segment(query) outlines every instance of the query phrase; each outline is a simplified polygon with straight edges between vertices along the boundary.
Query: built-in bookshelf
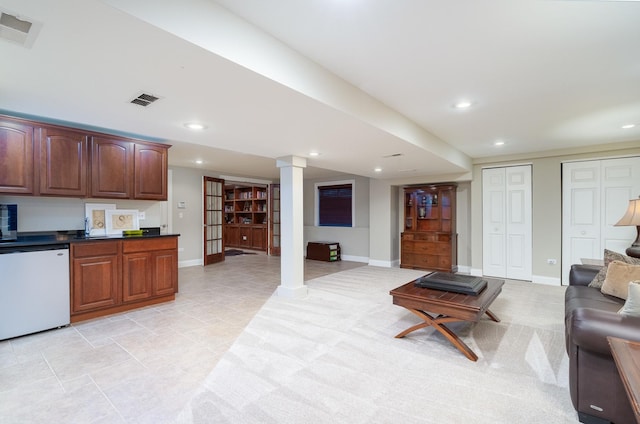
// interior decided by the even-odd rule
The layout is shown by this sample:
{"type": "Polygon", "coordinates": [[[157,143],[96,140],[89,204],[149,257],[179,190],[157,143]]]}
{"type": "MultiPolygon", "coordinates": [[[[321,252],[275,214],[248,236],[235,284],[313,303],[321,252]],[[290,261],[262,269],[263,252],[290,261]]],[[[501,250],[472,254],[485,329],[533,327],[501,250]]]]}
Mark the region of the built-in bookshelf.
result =
{"type": "Polygon", "coordinates": [[[267,246],[268,202],[268,186],[234,184],[225,186],[224,210],[225,228],[225,246],[266,250],[267,246]]]}

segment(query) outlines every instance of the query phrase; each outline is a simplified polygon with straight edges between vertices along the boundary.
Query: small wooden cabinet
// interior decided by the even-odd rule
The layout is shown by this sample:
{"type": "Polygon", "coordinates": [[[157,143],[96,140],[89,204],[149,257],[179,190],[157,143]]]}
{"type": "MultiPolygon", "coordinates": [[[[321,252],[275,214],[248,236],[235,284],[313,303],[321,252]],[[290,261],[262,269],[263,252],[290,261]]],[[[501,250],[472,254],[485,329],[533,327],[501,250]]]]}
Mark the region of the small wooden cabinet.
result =
{"type": "Polygon", "coordinates": [[[72,302],[71,321],[74,322],[175,299],[175,294],[178,290],[178,271],[177,236],[139,238],[71,243],[71,296],[72,302]]]}
{"type": "Polygon", "coordinates": [[[225,230],[225,246],[267,251],[268,198],[268,188],[264,186],[228,185],[225,188],[224,208],[225,230]]]}
{"type": "Polygon", "coordinates": [[[341,260],[340,249],[339,243],[335,242],[308,242],[307,247],[306,259],[309,259],[323,261],[337,261],[341,260]]]}
{"type": "Polygon", "coordinates": [[[401,267],[410,268],[451,272],[457,272],[457,267],[456,198],[456,185],[452,183],[407,187],[404,191],[404,231],[401,236],[401,267]]]}
{"type": "Polygon", "coordinates": [[[14,194],[29,195],[34,193],[34,129],[31,125],[6,119],[0,118],[0,193],[9,194],[14,194]]]}

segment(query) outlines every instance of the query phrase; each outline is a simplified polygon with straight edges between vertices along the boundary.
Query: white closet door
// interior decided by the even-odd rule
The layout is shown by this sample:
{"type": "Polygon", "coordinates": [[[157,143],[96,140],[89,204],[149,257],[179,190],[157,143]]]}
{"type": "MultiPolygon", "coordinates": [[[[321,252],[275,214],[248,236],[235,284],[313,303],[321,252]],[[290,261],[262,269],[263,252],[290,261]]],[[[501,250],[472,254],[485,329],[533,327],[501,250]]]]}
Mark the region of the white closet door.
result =
{"type": "Polygon", "coordinates": [[[525,280],[531,280],[532,246],[531,227],[532,223],[531,210],[531,165],[500,168],[483,169],[483,275],[525,280]]]}
{"type": "Polygon", "coordinates": [[[483,170],[483,193],[482,197],[483,201],[483,275],[501,277],[506,277],[506,255],[505,251],[506,243],[506,184],[505,180],[506,176],[505,168],[492,168],[483,170]]]}
{"type": "Polygon", "coordinates": [[[562,208],[563,212],[563,233],[562,256],[563,284],[568,283],[568,276],[571,264],[580,263],[582,258],[601,258],[600,249],[600,161],[564,163],[562,176],[563,184],[562,208]]]}
{"type": "Polygon", "coordinates": [[[506,235],[506,279],[532,280],[532,236],[531,171],[531,166],[506,167],[507,218],[506,235]]]}
{"type": "Polygon", "coordinates": [[[568,285],[568,276],[571,264],[580,263],[582,259],[603,259],[604,248],[623,253],[635,238],[635,227],[615,227],[614,224],[623,216],[629,201],[640,194],[640,157],[624,158],[564,163],[562,176],[563,180],[562,200],[563,210],[562,283],[568,285]]]}

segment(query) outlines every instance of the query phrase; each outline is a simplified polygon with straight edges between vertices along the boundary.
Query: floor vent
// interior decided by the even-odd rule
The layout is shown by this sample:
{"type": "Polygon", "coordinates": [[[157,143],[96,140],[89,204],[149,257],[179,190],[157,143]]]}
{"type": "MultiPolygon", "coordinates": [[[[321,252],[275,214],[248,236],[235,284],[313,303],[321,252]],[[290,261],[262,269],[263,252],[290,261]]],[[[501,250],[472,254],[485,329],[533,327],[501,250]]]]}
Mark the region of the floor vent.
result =
{"type": "Polygon", "coordinates": [[[30,48],[33,44],[42,24],[20,15],[11,13],[0,9],[0,38],[21,45],[25,47],[30,48]]]}
{"type": "Polygon", "coordinates": [[[158,100],[159,100],[159,97],[150,94],[142,93],[132,100],[129,102],[131,103],[145,107],[149,105],[158,100]]]}

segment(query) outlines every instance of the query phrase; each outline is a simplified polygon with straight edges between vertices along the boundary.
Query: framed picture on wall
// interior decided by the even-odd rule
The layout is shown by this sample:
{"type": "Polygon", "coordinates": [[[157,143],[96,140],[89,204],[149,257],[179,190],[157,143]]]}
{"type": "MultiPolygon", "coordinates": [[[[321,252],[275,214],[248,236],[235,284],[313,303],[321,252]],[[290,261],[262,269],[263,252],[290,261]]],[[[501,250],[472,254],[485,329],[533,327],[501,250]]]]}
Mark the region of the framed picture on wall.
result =
{"type": "Polygon", "coordinates": [[[103,236],[107,234],[105,210],[112,210],[116,209],[116,204],[85,203],[85,218],[87,221],[87,229],[89,229],[89,236],[103,236]]]}
{"type": "Polygon", "coordinates": [[[121,234],[125,230],[139,230],[138,210],[132,210],[115,209],[111,210],[105,210],[106,225],[107,235],[121,234]]]}

